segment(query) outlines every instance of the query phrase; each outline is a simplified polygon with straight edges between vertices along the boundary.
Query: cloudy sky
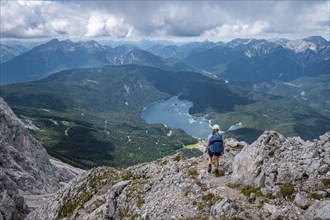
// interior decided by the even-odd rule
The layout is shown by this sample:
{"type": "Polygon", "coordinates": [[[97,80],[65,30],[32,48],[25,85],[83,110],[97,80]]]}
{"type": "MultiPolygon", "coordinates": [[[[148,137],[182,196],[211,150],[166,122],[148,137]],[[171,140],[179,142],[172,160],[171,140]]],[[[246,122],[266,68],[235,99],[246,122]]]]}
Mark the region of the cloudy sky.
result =
{"type": "Polygon", "coordinates": [[[227,41],[238,37],[247,38],[266,38],[283,37],[291,39],[296,39],[314,35],[320,35],[329,40],[329,31],[330,1],[269,1],[265,0],[253,1],[135,1],[88,1],[84,0],[78,1],[72,0],[50,1],[29,1],[1,0],[1,39],[35,39],[39,38],[82,39],[92,38],[96,40],[102,38],[117,40],[164,39],[181,41],[192,40],[206,40],[227,41]]]}

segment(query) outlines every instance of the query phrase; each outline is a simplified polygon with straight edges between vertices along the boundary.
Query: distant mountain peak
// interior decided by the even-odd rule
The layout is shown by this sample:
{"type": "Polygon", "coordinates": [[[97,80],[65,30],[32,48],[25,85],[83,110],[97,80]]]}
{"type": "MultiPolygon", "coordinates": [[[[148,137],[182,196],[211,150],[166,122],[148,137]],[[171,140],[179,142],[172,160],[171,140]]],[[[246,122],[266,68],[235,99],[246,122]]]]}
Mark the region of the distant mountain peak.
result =
{"type": "Polygon", "coordinates": [[[285,48],[295,51],[297,53],[303,52],[307,50],[308,49],[314,51],[316,51],[321,48],[325,46],[329,45],[329,42],[324,39],[323,37],[319,36],[311,36],[303,39],[291,40],[290,40],[283,38],[276,38],[270,39],[267,41],[275,43],[284,47],[285,48]]]}
{"type": "Polygon", "coordinates": [[[266,40],[260,40],[252,38],[237,38],[227,43],[228,46],[231,47],[236,47],[241,46],[248,45],[252,43],[257,43],[265,41],[266,40]]]}
{"type": "Polygon", "coordinates": [[[316,51],[318,45],[315,43],[310,41],[300,40],[293,40],[286,43],[285,47],[294,51],[297,53],[305,51],[308,49],[313,50],[311,51],[316,51]]]}
{"type": "Polygon", "coordinates": [[[318,45],[327,45],[330,43],[323,38],[324,37],[318,36],[312,36],[305,38],[302,40],[314,43],[318,45]]]}
{"type": "Polygon", "coordinates": [[[61,42],[56,38],[53,39],[46,43],[47,44],[53,44],[61,42]]]}

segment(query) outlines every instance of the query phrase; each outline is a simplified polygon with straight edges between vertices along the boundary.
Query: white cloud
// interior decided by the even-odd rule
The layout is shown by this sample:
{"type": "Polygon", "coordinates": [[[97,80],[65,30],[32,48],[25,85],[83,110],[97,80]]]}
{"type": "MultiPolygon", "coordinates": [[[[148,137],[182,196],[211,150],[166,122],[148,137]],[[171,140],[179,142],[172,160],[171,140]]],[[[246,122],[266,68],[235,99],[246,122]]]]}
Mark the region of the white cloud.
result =
{"type": "Polygon", "coordinates": [[[132,27],[124,23],[124,19],[101,11],[89,12],[88,8],[81,7],[79,4],[50,1],[1,1],[1,37],[28,38],[46,37],[51,38],[60,37],[64,37],[68,38],[73,37],[77,38],[107,36],[117,38],[128,37],[132,32],[132,27]]]}
{"type": "Polygon", "coordinates": [[[288,37],[290,36],[305,37],[309,35],[321,35],[329,39],[329,1],[133,1],[30,1],[0,0],[1,8],[0,16],[1,22],[1,38],[32,38],[41,37],[50,38],[59,37],[63,38],[108,37],[113,39],[120,38],[216,38],[220,38],[249,37],[273,35],[288,37]]]}
{"type": "Polygon", "coordinates": [[[92,12],[89,18],[89,20],[86,29],[87,27],[86,37],[97,37],[102,36],[117,37],[121,38],[125,37],[129,37],[132,31],[132,27],[124,23],[124,19],[122,18],[115,17],[115,16],[104,13],[96,12],[92,12]]]}
{"type": "Polygon", "coordinates": [[[249,37],[259,35],[265,32],[265,31],[269,26],[268,22],[258,20],[252,23],[245,23],[242,21],[237,21],[233,23],[224,24],[213,29],[205,32],[205,37],[210,38],[219,38],[234,37],[232,36],[239,37],[249,37]]]}
{"type": "Polygon", "coordinates": [[[313,32],[323,31],[324,32],[328,31],[328,35],[330,35],[329,30],[330,32],[330,1],[326,1],[321,4],[315,5],[310,8],[310,13],[306,14],[306,15],[303,19],[303,23],[308,26],[306,27],[301,27],[300,29],[302,32],[304,28],[309,30],[313,30],[313,32]]]}
{"type": "Polygon", "coordinates": [[[68,19],[70,18],[70,10],[63,8],[61,4],[55,2],[45,1],[6,1],[1,3],[1,32],[2,36],[9,37],[27,38],[40,37],[48,37],[51,35],[56,35],[58,31],[62,28],[68,28],[68,19]],[[65,16],[62,16],[64,12],[65,16]],[[65,22],[67,25],[64,25],[65,22]]]}

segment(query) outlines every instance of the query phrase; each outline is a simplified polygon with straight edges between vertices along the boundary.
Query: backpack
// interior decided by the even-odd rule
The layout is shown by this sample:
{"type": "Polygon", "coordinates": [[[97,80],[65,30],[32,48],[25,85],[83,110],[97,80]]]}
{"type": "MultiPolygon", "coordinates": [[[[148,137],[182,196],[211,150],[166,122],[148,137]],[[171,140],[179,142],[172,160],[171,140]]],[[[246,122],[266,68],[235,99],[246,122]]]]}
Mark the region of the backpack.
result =
{"type": "Polygon", "coordinates": [[[223,144],[222,135],[220,134],[213,134],[210,139],[209,142],[209,148],[210,152],[215,153],[222,153],[223,151],[223,144]]]}

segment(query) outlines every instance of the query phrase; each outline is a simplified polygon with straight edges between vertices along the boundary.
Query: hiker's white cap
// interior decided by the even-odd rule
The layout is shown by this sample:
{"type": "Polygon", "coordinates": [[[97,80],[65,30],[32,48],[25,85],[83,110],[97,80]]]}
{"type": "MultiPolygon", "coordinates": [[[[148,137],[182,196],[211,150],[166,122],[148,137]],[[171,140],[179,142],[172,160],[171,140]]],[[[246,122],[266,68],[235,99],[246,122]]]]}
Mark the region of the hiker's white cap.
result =
{"type": "Polygon", "coordinates": [[[212,129],[215,130],[220,130],[220,128],[218,124],[214,124],[216,125],[213,125],[212,129]]]}

